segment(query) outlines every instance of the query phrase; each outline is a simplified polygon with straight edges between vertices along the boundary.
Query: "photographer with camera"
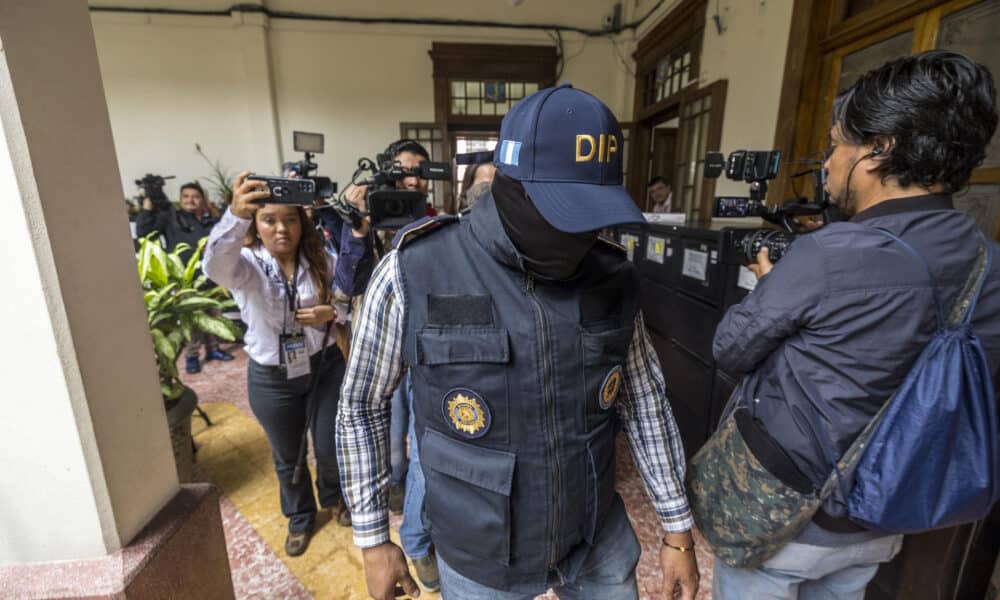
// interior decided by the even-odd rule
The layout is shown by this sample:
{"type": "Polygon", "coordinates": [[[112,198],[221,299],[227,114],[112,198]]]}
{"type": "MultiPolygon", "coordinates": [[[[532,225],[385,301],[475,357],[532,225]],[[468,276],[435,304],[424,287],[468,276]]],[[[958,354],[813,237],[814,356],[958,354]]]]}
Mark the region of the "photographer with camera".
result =
{"type": "MultiPolygon", "coordinates": [[[[251,409],[265,430],[272,452],[279,481],[282,513],[289,519],[285,551],[291,557],[305,552],[315,525],[317,507],[304,454],[305,429],[311,431],[316,457],[316,483],[321,507],[331,509],[333,519],[343,526],[350,526],[350,514],[342,498],[333,432],[345,362],[331,331],[333,322],[342,323],[348,310],[345,304],[335,305],[336,284],[365,286],[356,280],[356,254],[342,250],[335,259],[324,247],[322,238],[300,204],[279,202],[278,190],[244,172],[235,180],[233,202],[209,237],[203,264],[206,274],[231,291],[247,327],[245,338],[248,362],[248,390],[251,409]]],[[[354,232],[344,242],[366,235],[362,232],[354,232]]]]}
{"type": "MultiPolygon", "coordinates": [[[[423,145],[413,139],[400,139],[390,144],[381,156],[385,157],[392,165],[401,168],[407,175],[394,181],[396,189],[402,191],[418,192],[426,196],[428,192],[428,180],[419,176],[421,164],[431,159],[429,153],[423,145]]],[[[351,204],[360,207],[362,211],[370,209],[367,205],[367,196],[369,192],[369,185],[351,185],[346,191],[346,198],[351,204]]],[[[426,207],[426,216],[437,216],[437,211],[427,202],[426,207]]]]}
{"type": "MultiPolygon", "coordinates": [[[[220,211],[208,202],[206,194],[198,182],[187,182],[180,187],[179,209],[175,209],[162,192],[163,178],[148,176],[139,182],[143,192],[142,207],[136,219],[136,236],[141,238],[158,231],[168,251],[173,250],[178,244],[185,243],[192,248],[182,255],[182,260],[186,260],[202,238],[207,237],[219,219],[220,211]]],[[[195,333],[185,350],[186,359],[185,368],[187,373],[193,374],[201,371],[200,348],[205,347],[205,361],[232,361],[234,356],[219,348],[216,336],[199,331],[195,333]]]]}
{"type": "Polygon", "coordinates": [[[155,191],[152,195],[143,187],[144,194],[141,209],[136,219],[136,237],[144,237],[155,231],[159,232],[163,238],[167,251],[171,250],[181,243],[186,243],[194,248],[202,237],[206,237],[221,216],[219,210],[209,203],[203,189],[198,182],[189,182],[182,185],[180,189],[179,209],[175,209],[164,196],[161,201],[157,201],[155,191]]]}
{"type": "MultiPolygon", "coordinates": [[[[436,591],[439,587],[439,575],[430,535],[425,530],[421,516],[425,482],[420,468],[419,457],[416,445],[411,436],[410,455],[407,459],[407,435],[413,433],[412,402],[412,388],[406,375],[392,395],[390,429],[390,478],[388,505],[393,513],[404,513],[404,519],[400,529],[401,543],[404,551],[414,564],[418,580],[429,591],[436,591]]],[[[397,190],[428,194],[428,180],[418,177],[421,164],[431,159],[428,151],[420,143],[410,139],[400,139],[390,144],[381,156],[410,175],[394,181],[397,190]]],[[[369,185],[354,185],[346,191],[346,197],[353,204],[365,211],[369,185]]],[[[427,216],[436,216],[436,212],[428,203],[427,216]]]]}
{"type": "MultiPolygon", "coordinates": [[[[943,325],[940,315],[966,313],[989,361],[990,376],[1000,363],[1000,254],[969,217],[955,209],[951,197],[968,186],[971,171],[981,164],[998,121],[994,82],[988,70],[964,56],[942,51],[931,51],[891,61],[864,75],[835,101],[825,184],[831,200],[851,221],[832,223],[792,241],[780,262],[772,264],[764,247],[751,267],[759,279],[755,291],[727,312],[717,329],[713,349],[719,368],[743,376],[718,431],[689,464],[689,488],[696,520],[716,552],[713,591],[716,599],[768,598],[861,600],[880,563],[890,561],[901,549],[902,534],[886,534],[858,524],[852,478],[863,476],[833,465],[851,464],[870,432],[914,368],[924,364],[924,350],[943,325]],[[703,500],[717,492],[711,505],[703,500]]],[[[929,456],[920,462],[929,470],[948,457],[929,456]]],[[[967,377],[967,373],[943,365],[945,377],[967,377]]],[[[934,507],[942,498],[918,497],[915,502],[934,507]]],[[[884,452],[898,461],[901,447],[884,447],[884,452]]],[[[904,486],[903,481],[886,481],[886,486],[904,486]]],[[[933,434],[916,443],[930,443],[933,434]]]]}

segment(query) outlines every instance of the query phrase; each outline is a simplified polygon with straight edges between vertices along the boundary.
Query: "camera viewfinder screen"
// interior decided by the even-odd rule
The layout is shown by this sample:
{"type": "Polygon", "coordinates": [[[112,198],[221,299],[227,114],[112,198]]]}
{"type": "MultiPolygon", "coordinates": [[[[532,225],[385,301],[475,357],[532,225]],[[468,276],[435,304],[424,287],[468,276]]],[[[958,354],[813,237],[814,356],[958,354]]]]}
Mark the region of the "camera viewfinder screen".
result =
{"type": "Polygon", "coordinates": [[[748,216],[749,203],[749,199],[745,197],[716,197],[716,208],[714,216],[723,218],[728,217],[744,217],[748,216]]]}
{"type": "Polygon", "coordinates": [[[298,152],[324,153],[324,135],[319,133],[293,131],[293,140],[294,150],[298,152]]]}

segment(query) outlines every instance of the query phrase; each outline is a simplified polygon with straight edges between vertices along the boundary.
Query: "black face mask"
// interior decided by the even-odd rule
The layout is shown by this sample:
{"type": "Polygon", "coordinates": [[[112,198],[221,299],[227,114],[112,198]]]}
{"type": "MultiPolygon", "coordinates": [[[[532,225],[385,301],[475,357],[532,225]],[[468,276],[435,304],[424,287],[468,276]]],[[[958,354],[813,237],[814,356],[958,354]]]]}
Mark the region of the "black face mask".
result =
{"type": "Polygon", "coordinates": [[[520,182],[505,176],[497,170],[491,188],[501,222],[507,234],[523,257],[528,269],[532,274],[551,280],[567,280],[575,275],[582,261],[597,240],[597,232],[568,233],[558,230],[546,221],[526,193],[520,182]]]}

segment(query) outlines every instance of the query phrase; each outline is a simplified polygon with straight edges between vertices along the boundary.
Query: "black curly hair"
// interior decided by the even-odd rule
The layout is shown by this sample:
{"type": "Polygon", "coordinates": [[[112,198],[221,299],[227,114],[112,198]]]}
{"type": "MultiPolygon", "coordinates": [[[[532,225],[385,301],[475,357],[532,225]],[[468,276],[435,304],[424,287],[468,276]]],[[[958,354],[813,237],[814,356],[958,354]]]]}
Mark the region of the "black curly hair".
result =
{"type": "Polygon", "coordinates": [[[876,170],[882,178],[895,177],[902,187],[915,185],[928,189],[940,183],[946,193],[957,192],[966,186],[973,169],[981,165],[998,122],[995,84],[988,69],[961,54],[939,50],[933,50],[891,61],[865,74],[834,101],[833,124],[839,124],[844,139],[857,146],[892,140],[876,170]]]}

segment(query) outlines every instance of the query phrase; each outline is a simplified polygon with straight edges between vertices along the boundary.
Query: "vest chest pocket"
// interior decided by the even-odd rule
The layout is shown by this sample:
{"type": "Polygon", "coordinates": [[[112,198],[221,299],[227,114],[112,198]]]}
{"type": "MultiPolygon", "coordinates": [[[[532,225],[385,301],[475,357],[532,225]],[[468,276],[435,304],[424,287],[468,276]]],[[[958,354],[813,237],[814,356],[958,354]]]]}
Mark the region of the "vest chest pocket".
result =
{"type": "Polygon", "coordinates": [[[506,446],[509,442],[509,422],[507,372],[510,356],[508,333],[505,328],[464,327],[428,327],[416,332],[416,364],[414,372],[419,382],[415,387],[415,411],[427,426],[449,433],[454,438],[480,440],[483,445],[506,446]]]}
{"type": "Polygon", "coordinates": [[[456,548],[476,557],[495,561],[509,566],[511,533],[510,522],[510,497],[516,457],[514,453],[487,448],[460,441],[429,428],[425,432],[419,444],[420,458],[426,482],[425,515],[435,542],[439,547],[456,548]]]}
{"type": "Polygon", "coordinates": [[[582,341],[585,406],[585,416],[586,430],[590,431],[611,419],[616,410],[615,404],[622,392],[627,355],[633,332],[631,327],[614,329],[595,333],[582,333],[582,341]]]}

